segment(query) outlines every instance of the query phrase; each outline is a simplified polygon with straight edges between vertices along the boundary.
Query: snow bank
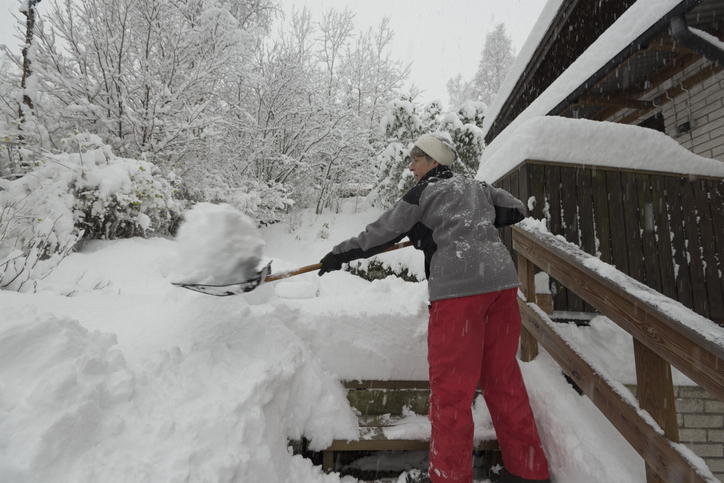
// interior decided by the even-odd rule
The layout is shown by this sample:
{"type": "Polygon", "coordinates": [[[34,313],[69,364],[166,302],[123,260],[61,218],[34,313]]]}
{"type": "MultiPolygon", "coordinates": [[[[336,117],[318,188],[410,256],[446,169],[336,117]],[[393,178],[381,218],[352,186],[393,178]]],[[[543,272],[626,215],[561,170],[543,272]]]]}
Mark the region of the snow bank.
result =
{"type": "Polygon", "coordinates": [[[268,305],[252,306],[241,297],[218,299],[175,288],[161,275],[175,242],[160,239],[148,240],[133,239],[116,242],[95,242],[84,253],[73,254],[54,272],[46,288],[62,288],[62,294],[49,289],[33,295],[0,292],[3,316],[0,322],[0,474],[3,482],[122,482],[192,481],[339,482],[338,475],[326,476],[309,461],[289,454],[286,440],[307,437],[315,449],[328,446],[334,438],[347,439],[357,437],[356,421],[341,387],[285,323],[297,316],[292,309],[268,305]],[[109,278],[95,290],[81,283],[72,294],[66,288],[76,280],[101,280],[109,278]]]}
{"type": "Polygon", "coordinates": [[[530,363],[521,364],[521,371],[525,380],[536,422],[551,470],[553,480],[557,482],[579,482],[598,483],[621,482],[646,482],[643,460],[624,438],[611,424],[587,397],[578,395],[566,381],[559,366],[541,347],[538,357],[530,363]]]}
{"type": "Polygon", "coordinates": [[[499,144],[495,150],[486,149],[476,178],[493,183],[527,159],[617,168],[622,168],[705,176],[724,177],[724,163],[694,154],[663,133],[649,129],[616,123],[542,116],[531,118],[515,127],[508,127],[505,142],[498,143],[498,137],[493,144],[499,144]]]}

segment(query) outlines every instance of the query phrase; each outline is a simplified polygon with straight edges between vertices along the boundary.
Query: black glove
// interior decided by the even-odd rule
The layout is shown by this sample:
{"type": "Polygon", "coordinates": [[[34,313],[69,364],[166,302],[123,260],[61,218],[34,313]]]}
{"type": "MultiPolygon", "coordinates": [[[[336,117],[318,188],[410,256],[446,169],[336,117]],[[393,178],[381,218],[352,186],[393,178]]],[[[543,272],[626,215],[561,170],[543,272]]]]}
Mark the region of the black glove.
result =
{"type": "Polygon", "coordinates": [[[342,268],[342,262],[337,259],[333,252],[329,252],[320,262],[322,265],[318,273],[319,277],[326,273],[339,270],[342,268]]]}

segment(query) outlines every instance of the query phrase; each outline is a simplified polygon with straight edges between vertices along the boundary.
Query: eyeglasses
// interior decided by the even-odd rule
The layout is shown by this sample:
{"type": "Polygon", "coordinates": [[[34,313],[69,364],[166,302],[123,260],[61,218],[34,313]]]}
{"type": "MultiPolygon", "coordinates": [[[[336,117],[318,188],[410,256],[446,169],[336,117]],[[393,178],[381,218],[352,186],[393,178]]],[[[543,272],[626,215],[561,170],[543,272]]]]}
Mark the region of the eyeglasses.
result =
{"type": "Polygon", "coordinates": [[[420,158],[426,158],[427,156],[423,154],[419,154],[412,157],[413,158],[413,162],[417,162],[417,159],[420,158]]]}

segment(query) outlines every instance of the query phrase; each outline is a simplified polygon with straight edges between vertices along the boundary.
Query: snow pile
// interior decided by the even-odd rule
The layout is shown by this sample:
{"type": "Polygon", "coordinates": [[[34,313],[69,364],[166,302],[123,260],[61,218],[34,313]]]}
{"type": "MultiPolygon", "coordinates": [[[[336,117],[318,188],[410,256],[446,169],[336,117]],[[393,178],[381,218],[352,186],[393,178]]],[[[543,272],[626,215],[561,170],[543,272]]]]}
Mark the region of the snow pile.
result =
{"type": "Polygon", "coordinates": [[[107,288],[93,292],[80,292],[70,299],[47,291],[31,296],[2,292],[3,316],[0,325],[0,474],[4,483],[55,482],[258,481],[336,482],[339,477],[326,477],[307,460],[289,454],[286,441],[307,436],[313,448],[325,448],[334,438],[347,439],[357,437],[356,422],[340,385],[326,373],[318,361],[284,322],[296,315],[286,307],[250,307],[243,298],[219,299],[177,289],[159,277],[157,261],[173,246],[169,240],[155,240],[139,245],[128,239],[85,254],[74,254],[54,276],[66,276],[97,267],[116,269],[104,272],[114,280],[107,288]],[[125,279],[125,271],[143,275],[135,280],[125,279]],[[148,277],[162,283],[146,285],[148,277]],[[37,305],[44,306],[44,314],[34,309],[37,305]]]}
{"type": "Polygon", "coordinates": [[[532,362],[520,365],[527,388],[536,423],[551,470],[552,478],[556,483],[567,482],[573,483],[588,482],[646,482],[644,461],[587,397],[578,395],[565,380],[559,365],[542,349],[540,353],[532,362]]]}
{"type": "Polygon", "coordinates": [[[724,163],[694,154],[663,133],[649,129],[616,123],[557,117],[532,117],[515,129],[509,127],[506,132],[510,131],[505,143],[500,143],[497,150],[486,149],[476,178],[492,183],[526,160],[550,161],[616,168],[623,168],[706,176],[724,177],[724,163]]]}
{"type": "Polygon", "coordinates": [[[253,221],[247,216],[228,204],[215,205],[210,203],[199,203],[186,213],[184,223],[180,226],[177,236],[178,264],[176,276],[179,282],[224,285],[243,282],[255,278],[265,243],[261,238],[253,221]]]}

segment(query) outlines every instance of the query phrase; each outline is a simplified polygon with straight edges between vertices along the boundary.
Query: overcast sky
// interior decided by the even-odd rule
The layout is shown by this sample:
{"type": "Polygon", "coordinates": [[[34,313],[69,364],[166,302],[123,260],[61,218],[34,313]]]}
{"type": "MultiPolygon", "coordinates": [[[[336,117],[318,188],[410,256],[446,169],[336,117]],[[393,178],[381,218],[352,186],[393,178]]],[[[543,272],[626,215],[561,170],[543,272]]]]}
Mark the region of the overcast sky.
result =
{"type": "MultiPolygon", "coordinates": [[[[476,71],[486,35],[497,23],[504,23],[513,43],[515,54],[519,52],[547,0],[321,0],[281,0],[285,11],[290,12],[293,5],[299,10],[306,4],[310,9],[315,20],[320,19],[323,12],[332,7],[342,10],[346,7],[355,13],[355,23],[360,30],[378,26],[383,17],[389,17],[391,27],[395,34],[393,49],[394,56],[412,64],[411,81],[423,91],[422,100],[426,102],[438,98],[446,107],[448,100],[446,86],[447,80],[460,74],[468,81],[476,71]]],[[[6,44],[19,53],[18,41],[12,37],[15,23],[10,14],[20,15],[17,11],[20,4],[19,0],[0,0],[0,44],[6,44]]],[[[39,9],[41,16],[50,0],[39,3],[39,9]]]]}

